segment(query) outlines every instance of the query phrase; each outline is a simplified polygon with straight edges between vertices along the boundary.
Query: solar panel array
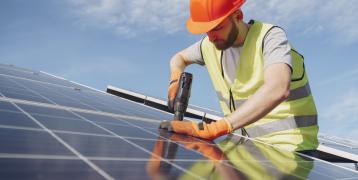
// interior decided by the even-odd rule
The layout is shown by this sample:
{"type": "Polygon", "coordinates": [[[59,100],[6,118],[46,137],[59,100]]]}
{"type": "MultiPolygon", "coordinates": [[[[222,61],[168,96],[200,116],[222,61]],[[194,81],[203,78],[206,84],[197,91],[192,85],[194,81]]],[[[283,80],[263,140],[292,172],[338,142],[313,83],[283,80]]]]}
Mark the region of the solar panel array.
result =
{"type": "Polygon", "coordinates": [[[352,140],[329,136],[324,134],[320,134],[318,137],[320,143],[330,147],[336,149],[351,153],[352,154],[358,155],[358,143],[352,140]]]}
{"type": "Polygon", "coordinates": [[[161,178],[166,179],[202,179],[215,178],[274,179],[290,178],[299,179],[325,179],[358,178],[357,172],[347,169],[319,160],[289,152],[284,151],[256,142],[235,136],[223,137],[217,144],[194,138],[158,130],[158,125],[161,120],[167,120],[172,118],[171,114],[101,92],[42,72],[25,69],[7,65],[0,65],[0,179],[153,179],[161,178]]]}

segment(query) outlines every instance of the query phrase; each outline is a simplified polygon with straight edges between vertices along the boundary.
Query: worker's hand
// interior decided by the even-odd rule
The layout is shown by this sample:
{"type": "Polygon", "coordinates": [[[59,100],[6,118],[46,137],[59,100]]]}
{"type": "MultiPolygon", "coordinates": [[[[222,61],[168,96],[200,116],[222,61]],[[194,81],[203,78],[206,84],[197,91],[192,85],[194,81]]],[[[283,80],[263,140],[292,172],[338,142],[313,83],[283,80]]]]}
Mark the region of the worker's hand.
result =
{"type": "Polygon", "coordinates": [[[178,71],[179,70],[174,70],[173,72],[172,70],[170,77],[170,81],[168,89],[168,103],[167,101],[168,107],[170,112],[174,112],[174,102],[177,92],[179,84],[179,80],[182,72],[178,71]]]}
{"type": "Polygon", "coordinates": [[[198,123],[191,121],[185,121],[187,120],[181,121],[176,120],[170,121],[164,121],[160,123],[160,127],[158,128],[166,129],[177,133],[184,134],[205,139],[212,140],[218,137],[232,132],[232,127],[230,123],[225,119],[223,119],[218,121],[209,123],[202,122],[198,123]]]}

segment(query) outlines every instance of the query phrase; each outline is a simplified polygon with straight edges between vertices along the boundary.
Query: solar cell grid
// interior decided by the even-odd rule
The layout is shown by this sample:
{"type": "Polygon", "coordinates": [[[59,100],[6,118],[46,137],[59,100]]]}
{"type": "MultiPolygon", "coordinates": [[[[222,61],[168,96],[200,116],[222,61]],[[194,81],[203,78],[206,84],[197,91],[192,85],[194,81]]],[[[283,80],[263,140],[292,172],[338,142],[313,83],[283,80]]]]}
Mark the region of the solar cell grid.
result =
{"type": "Polygon", "coordinates": [[[19,111],[9,111],[0,109],[1,116],[0,121],[0,125],[10,126],[14,126],[31,127],[38,127],[34,122],[25,115],[19,111]]]}
{"type": "Polygon", "coordinates": [[[110,157],[143,158],[148,158],[149,154],[146,153],[120,138],[98,137],[93,137],[82,135],[58,134],[64,140],[70,145],[76,149],[82,154],[86,156],[101,157],[110,157]]]}
{"type": "Polygon", "coordinates": [[[0,110],[5,111],[15,111],[19,112],[19,110],[10,103],[8,102],[0,101],[0,110]]]}
{"type": "Polygon", "coordinates": [[[86,165],[83,161],[79,160],[65,160],[59,159],[55,160],[41,159],[20,159],[0,158],[0,166],[3,168],[0,168],[0,178],[3,179],[57,179],[84,179],[93,180],[102,179],[104,178],[91,168],[86,165]]]}
{"type": "Polygon", "coordinates": [[[44,74],[6,66],[0,69],[0,74],[10,75],[14,77],[0,75],[0,95],[16,99],[8,99],[0,97],[0,155],[0,166],[5,168],[0,168],[0,179],[51,179],[55,178],[86,179],[148,179],[162,177],[170,179],[182,178],[201,179],[230,176],[232,178],[272,178],[277,179],[290,177],[300,179],[310,178],[319,179],[356,178],[357,173],[324,162],[298,156],[297,154],[279,151],[267,146],[249,141],[232,141],[231,137],[223,138],[215,144],[198,139],[157,130],[159,121],[165,119],[171,119],[172,115],[143,105],[85,88],[78,90],[79,85],[70,87],[73,83],[44,74]],[[15,96],[8,87],[18,91],[22,96],[15,96]],[[34,79],[39,81],[32,81],[20,78],[34,79]],[[274,155],[277,161],[269,159],[274,155]],[[26,102],[21,100],[29,100],[34,102],[26,102]],[[43,102],[40,98],[49,100],[43,102]]]}
{"type": "Polygon", "coordinates": [[[2,95],[6,97],[11,98],[26,100],[38,102],[49,103],[51,102],[47,100],[33,92],[27,90],[26,88],[22,87],[15,83],[9,78],[0,76],[0,81],[4,82],[6,82],[1,85],[1,91],[2,95]]]}
{"type": "Polygon", "coordinates": [[[353,153],[354,154],[358,154],[358,147],[356,147],[352,144],[347,144],[333,141],[328,139],[320,138],[319,137],[320,143],[321,143],[325,145],[328,145],[330,147],[341,150],[353,153]]]}
{"type": "Polygon", "coordinates": [[[45,132],[35,131],[29,131],[12,129],[8,129],[2,128],[0,132],[0,142],[3,146],[0,146],[0,153],[24,154],[37,154],[58,155],[73,155],[72,153],[45,132]]]}
{"type": "Polygon", "coordinates": [[[18,106],[22,108],[24,110],[30,114],[35,115],[45,115],[58,117],[73,118],[77,118],[78,120],[78,117],[71,113],[65,110],[58,109],[47,107],[36,106],[24,104],[19,104],[18,106]]]}
{"type": "Polygon", "coordinates": [[[58,117],[51,117],[51,118],[44,116],[32,116],[35,118],[47,127],[52,130],[60,130],[78,132],[90,133],[101,134],[109,134],[104,131],[92,125],[87,122],[80,119],[69,119],[58,117]]]}
{"type": "MultiPolygon", "coordinates": [[[[123,100],[119,100],[109,96],[89,91],[80,91],[73,88],[65,87],[54,86],[50,84],[46,86],[40,83],[21,79],[16,80],[11,78],[9,81],[16,81],[12,83],[17,85],[17,87],[22,88],[22,92],[14,95],[12,91],[10,95],[5,94],[5,96],[13,98],[28,100],[47,103],[57,104],[65,106],[87,109],[92,109],[115,113],[126,114],[129,112],[133,115],[144,116],[152,118],[157,118],[164,115],[155,111],[146,112],[148,110],[141,108],[143,106],[123,100]]],[[[165,116],[166,119],[171,118],[169,115],[165,116]]]]}
{"type": "Polygon", "coordinates": [[[128,126],[124,126],[112,125],[98,123],[98,124],[107,129],[121,136],[138,137],[155,138],[158,136],[144,131],[141,129],[133,127],[128,126]],[[127,129],[130,128],[130,130],[127,129]]]}
{"type": "MultiPolygon", "coordinates": [[[[140,179],[155,179],[155,176],[158,176],[159,173],[155,172],[153,173],[152,177],[149,175],[143,175],[146,174],[145,169],[148,169],[147,162],[149,161],[145,160],[147,161],[95,161],[96,165],[97,164],[107,172],[108,172],[115,177],[126,177],[126,179],[134,179],[132,180],[140,179]]],[[[185,172],[183,172],[180,170],[174,167],[173,167],[169,169],[163,169],[161,173],[164,175],[160,175],[165,179],[175,179],[185,172]]],[[[163,161],[163,164],[169,166],[171,165],[163,161]]],[[[193,176],[189,175],[190,179],[195,179],[193,176]]],[[[148,171],[150,172],[150,170],[146,170],[148,171]]],[[[153,162],[156,163],[156,161],[153,162]]]]}
{"type": "Polygon", "coordinates": [[[53,84],[70,87],[76,87],[84,89],[89,91],[93,91],[93,90],[83,86],[70,82],[66,80],[54,77],[39,71],[35,71],[16,67],[11,66],[3,65],[0,64],[0,76],[13,77],[15,77],[19,79],[25,79],[46,83],[53,84]]]}
{"type": "Polygon", "coordinates": [[[81,108],[88,109],[93,109],[92,107],[81,102],[74,98],[71,98],[67,96],[62,95],[59,91],[61,91],[61,87],[60,89],[58,86],[56,90],[52,90],[39,83],[33,83],[28,81],[22,80],[17,81],[19,82],[14,82],[28,91],[39,96],[44,99],[45,99],[49,102],[54,103],[52,104],[57,104],[65,106],[81,108]]]}
{"type": "Polygon", "coordinates": [[[127,123],[122,120],[116,119],[115,117],[99,115],[95,114],[81,113],[77,113],[81,116],[87,119],[97,123],[110,124],[112,124],[122,126],[132,127],[133,126],[129,126],[128,123],[127,123]]]}

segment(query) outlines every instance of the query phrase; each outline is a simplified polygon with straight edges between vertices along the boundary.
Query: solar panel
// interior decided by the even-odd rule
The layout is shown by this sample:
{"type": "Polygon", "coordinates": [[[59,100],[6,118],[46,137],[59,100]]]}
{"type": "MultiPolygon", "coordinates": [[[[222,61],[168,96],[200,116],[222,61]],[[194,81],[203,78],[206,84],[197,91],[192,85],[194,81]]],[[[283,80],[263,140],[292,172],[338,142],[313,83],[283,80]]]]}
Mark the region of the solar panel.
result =
{"type": "Polygon", "coordinates": [[[320,143],[330,147],[354,154],[358,155],[358,143],[352,140],[345,139],[336,137],[329,136],[325,134],[321,134],[318,136],[320,143]]]}
{"type": "Polygon", "coordinates": [[[187,136],[170,133],[157,129],[159,121],[173,118],[170,113],[147,106],[147,105],[114,96],[43,72],[24,69],[0,64],[0,179],[149,179],[173,179],[182,178],[187,179],[234,178],[257,179],[282,179],[286,178],[303,179],[324,179],[357,178],[358,172],[304,155],[283,151],[267,145],[234,135],[223,137],[215,143],[187,136]]]}

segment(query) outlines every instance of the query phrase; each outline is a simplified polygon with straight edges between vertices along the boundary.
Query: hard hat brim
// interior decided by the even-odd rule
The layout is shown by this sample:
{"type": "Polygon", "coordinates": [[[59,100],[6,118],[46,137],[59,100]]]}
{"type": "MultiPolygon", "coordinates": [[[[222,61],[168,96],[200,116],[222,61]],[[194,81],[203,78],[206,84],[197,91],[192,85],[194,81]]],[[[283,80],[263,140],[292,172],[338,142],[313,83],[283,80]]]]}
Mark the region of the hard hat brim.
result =
{"type": "Polygon", "coordinates": [[[200,34],[209,32],[210,30],[214,28],[221,23],[221,22],[235,11],[238,10],[245,1],[245,0],[240,3],[239,3],[231,10],[228,13],[221,17],[212,21],[204,22],[193,21],[191,17],[187,20],[186,26],[189,32],[193,34],[200,34]]]}
{"type": "Polygon", "coordinates": [[[218,25],[229,15],[225,15],[225,16],[219,18],[213,21],[207,22],[197,22],[193,21],[190,17],[187,21],[186,25],[189,32],[193,34],[199,34],[206,33],[217,26],[218,25]]]}

